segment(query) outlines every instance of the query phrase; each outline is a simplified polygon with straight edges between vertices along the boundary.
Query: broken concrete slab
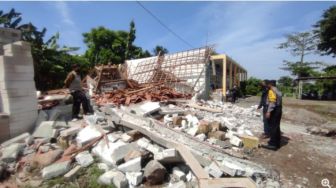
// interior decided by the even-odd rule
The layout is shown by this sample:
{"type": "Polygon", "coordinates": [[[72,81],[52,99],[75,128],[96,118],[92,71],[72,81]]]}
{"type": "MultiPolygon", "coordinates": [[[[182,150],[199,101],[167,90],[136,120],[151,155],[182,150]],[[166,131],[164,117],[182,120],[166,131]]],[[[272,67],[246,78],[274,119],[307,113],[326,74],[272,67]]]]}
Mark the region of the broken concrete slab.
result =
{"type": "Polygon", "coordinates": [[[54,129],[54,123],[56,122],[52,121],[43,121],[35,130],[33,134],[34,137],[37,138],[53,138],[55,135],[56,129],[54,129]]]}
{"type": "Polygon", "coordinates": [[[93,157],[92,156],[88,151],[83,151],[85,152],[82,152],[78,154],[77,154],[75,158],[77,163],[81,166],[83,167],[87,167],[91,165],[94,161],[93,157]]]}
{"type": "Polygon", "coordinates": [[[149,185],[156,185],[161,184],[164,180],[165,176],[167,172],[164,166],[157,161],[155,160],[151,160],[145,167],[144,172],[144,176],[146,179],[149,185]]]}
{"type": "Polygon", "coordinates": [[[138,108],[140,108],[142,112],[142,116],[145,116],[154,112],[158,111],[160,108],[159,102],[145,102],[144,104],[140,105],[140,107],[138,108]]]}
{"type": "Polygon", "coordinates": [[[23,150],[25,146],[25,144],[15,143],[2,149],[2,155],[1,159],[3,162],[10,163],[16,161],[16,160],[19,155],[23,150]]]}
{"type": "Polygon", "coordinates": [[[132,142],[134,143],[127,144],[121,145],[123,146],[118,147],[112,152],[111,159],[113,162],[113,164],[120,164],[124,158],[130,151],[135,150],[139,150],[139,148],[138,148],[136,143],[132,142]]]}
{"type": "Polygon", "coordinates": [[[43,167],[42,174],[43,179],[50,179],[56,177],[57,177],[64,174],[70,170],[70,161],[64,161],[66,162],[55,163],[44,168],[43,167]]]}
{"type": "Polygon", "coordinates": [[[125,173],[128,172],[139,172],[141,169],[141,157],[137,157],[139,158],[135,158],[124,163],[118,166],[118,170],[119,170],[125,173]]]}
{"type": "Polygon", "coordinates": [[[223,174],[223,173],[219,167],[215,162],[213,162],[208,166],[209,174],[216,178],[220,178],[223,174]]]}
{"type": "Polygon", "coordinates": [[[30,134],[28,133],[24,133],[20,135],[10,139],[6,141],[1,144],[2,147],[6,147],[14,143],[22,142],[30,136],[30,134]]]}
{"type": "Polygon", "coordinates": [[[137,186],[141,184],[143,180],[143,173],[141,172],[126,172],[126,179],[127,179],[130,186],[137,186]]]}
{"type": "Polygon", "coordinates": [[[140,157],[143,159],[145,159],[149,157],[149,152],[145,150],[139,149],[141,150],[132,150],[128,152],[124,158],[125,163],[126,162],[130,160],[135,158],[140,157]]]}
{"type": "Polygon", "coordinates": [[[64,178],[67,180],[71,180],[75,178],[76,178],[76,177],[81,169],[82,167],[79,165],[76,166],[64,175],[64,178]]]}
{"type": "Polygon", "coordinates": [[[78,132],[76,139],[77,144],[82,147],[82,146],[99,137],[103,135],[102,134],[96,126],[87,126],[78,132]]]}

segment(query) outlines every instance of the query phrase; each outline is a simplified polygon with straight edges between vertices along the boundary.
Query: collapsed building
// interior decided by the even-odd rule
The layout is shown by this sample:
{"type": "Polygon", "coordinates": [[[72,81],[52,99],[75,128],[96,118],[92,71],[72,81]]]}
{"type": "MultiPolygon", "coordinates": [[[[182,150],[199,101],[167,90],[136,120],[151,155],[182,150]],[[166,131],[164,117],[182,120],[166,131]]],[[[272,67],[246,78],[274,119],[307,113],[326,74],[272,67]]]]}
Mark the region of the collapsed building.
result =
{"type": "MultiPolygon", "coordinates": [[[[59,101],[40,110],[37,117],[33,113],[34,131],[30,122],[23,125],[24,129],[9,135],[11,139],[3,137],[6,141],[1,144],[0,176],[2,179],[6,171],[13,175],[21,185],[42,185],[44,181],[57,177],[68,179],[75,177],[81,169],[87,168],[94,163],[105,172],[97,178],[99,183],[108,185],[113,184],[117,187],[136,187],[158,185],[162,187],[260,187],[277,186],[279,175],[272,170],[249,160],[243,151],[251,151],[258,148],[259,141],[254,135],[260,131],[260,114],[255,111],[255,107],[245,108],[211,99],[211,89],[219,89],[221,97],[225,96],[226,90],[246,79],[247,73],[241,66],[225,55],[211,56],[211,48],[206,47],[167,55],[125,61],[123,65],[117,66],[111,65],[97,66],[89,76],[83,80],[89,90],[94,111],[93,115],[84,116],[82,121],[68,121],[71,115],[72,105],[66,103],[68,92],[60,90],[49,91],[48,96],[38,102],[59,101]],[[30,175],[31,171],[40,171],[38,184],[30,175]]],[[[7,99],[3,94],[5,89],[1,88],[1,100],[7,99]]],[[[11,124],[8,120],[6,126],[10,130],[11,124]]],[[[24,43],[15,41],[15,46],[24,43]]]]}

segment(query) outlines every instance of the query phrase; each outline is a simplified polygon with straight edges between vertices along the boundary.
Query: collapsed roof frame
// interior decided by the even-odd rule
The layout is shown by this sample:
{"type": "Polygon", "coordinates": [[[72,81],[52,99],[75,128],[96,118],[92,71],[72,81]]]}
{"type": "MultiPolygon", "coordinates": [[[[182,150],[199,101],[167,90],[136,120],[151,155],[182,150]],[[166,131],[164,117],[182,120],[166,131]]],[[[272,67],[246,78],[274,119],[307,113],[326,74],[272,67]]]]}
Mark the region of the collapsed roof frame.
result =
{"type": "Polygon", "coordinates": [[[140,84],[145,83],[152,83],[163,82],[165,86],[171,87],[182,93],[186,93],[193,94],[205,87],[206,83],[206,75],[205,70],[210,58],[212,47],[203,47],[181,52],[170,54],[146,58],[126,61],[125,65],[127,70],[127,77],[134,80],[138,81],[140,84]]]}

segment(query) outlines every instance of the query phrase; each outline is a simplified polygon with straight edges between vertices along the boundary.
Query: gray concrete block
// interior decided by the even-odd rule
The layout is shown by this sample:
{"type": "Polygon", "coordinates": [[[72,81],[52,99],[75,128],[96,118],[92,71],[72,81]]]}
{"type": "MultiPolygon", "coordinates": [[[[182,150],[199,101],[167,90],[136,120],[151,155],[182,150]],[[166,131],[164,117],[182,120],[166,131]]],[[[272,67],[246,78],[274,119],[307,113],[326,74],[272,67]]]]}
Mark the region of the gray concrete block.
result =
{"type": "Polygon", "coordinates": [[[118,166],[118,170],[119,170],[125,173],[128,172],[139,172],[141,169],[141,157],[136,157],[138,158],[135,158],[124,163],[118,166]]]}
{"type": "Polygon", "coordinates": [[[88,151],[83,151],[85,152],[82,152],[78,154],[77,154],[75,158],[77,163],[81,166],[83,167],[87,167],[93,163],[94,161],[93,157],[92,156],[88,151]]]}
{"type": "Polygon", "coordinates": [[[15,143],[2,149],[2,155],[1,160],[7,163],[15,162],[20,153],[22,152],[25,146],[25,144],[15,143]]]}
{"type": "Polygon", "coordinates": [[[63,175],[69,171],[70,169],[70,161],[66,161],[64,162],[54,163],[44,168],[43,167],[42,174],[42,178],[45,179],[49,179],[63,175]]]}

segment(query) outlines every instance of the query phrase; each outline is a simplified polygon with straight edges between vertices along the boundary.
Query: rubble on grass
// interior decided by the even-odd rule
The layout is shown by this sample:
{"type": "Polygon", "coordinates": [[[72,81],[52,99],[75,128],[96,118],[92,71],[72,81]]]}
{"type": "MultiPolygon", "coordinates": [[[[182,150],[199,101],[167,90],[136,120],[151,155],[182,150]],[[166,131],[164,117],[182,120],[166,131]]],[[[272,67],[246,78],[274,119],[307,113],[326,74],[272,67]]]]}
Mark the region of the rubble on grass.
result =
{"type": "MultiPolygon", "coordinates": [[[[155,185],[184,187],[188,186],[197,187],[197,180],[191,166],[183,164],[189,164],[174,145],[165,144],[156,137],[185,145],[195,157],[202,168],[210,177],[215,178],[242,176],[265,179],[272,177],[266,169],[254,163],[244,159],[243,148],[255,149],[258,144],[255,134],[261,132],[260,115],[254,111],[256,107],[242,108],[231,104],[209,101],[201,101],[194,105],[190,101],[186,100],[182,102],[173,104],[160,102],[154,104],[149,101],[144,101],[138,104],[129,106],[113,107],[106,105],[100,107],[93,104],[96,110],[94,115],[86,116],[81,120],[76,122],[66,121],[69,110],[69,105],[59,105],[47,110],[41,110],[34,134],[25,133],[2,144],[2,159],[1,170],[17,176],[27,170],[32,172],[40,171],[39,176],[42,184],[48,180],[57,177],[62,177],[70,181],[74,179],[81,169],[89,168],[94,163],[98,164],[98,168],[105,172],[96,180],[102,184],[113,184],[118,187],[149,185],[155,185]],[[150,132],[154,137],[148,136],[150,132]],[[215,109],[215,113],[210,110],[215,109]]],[[[26,181],[20,183],[27,183],[37,180],[28,176],[26,181]]]]}

